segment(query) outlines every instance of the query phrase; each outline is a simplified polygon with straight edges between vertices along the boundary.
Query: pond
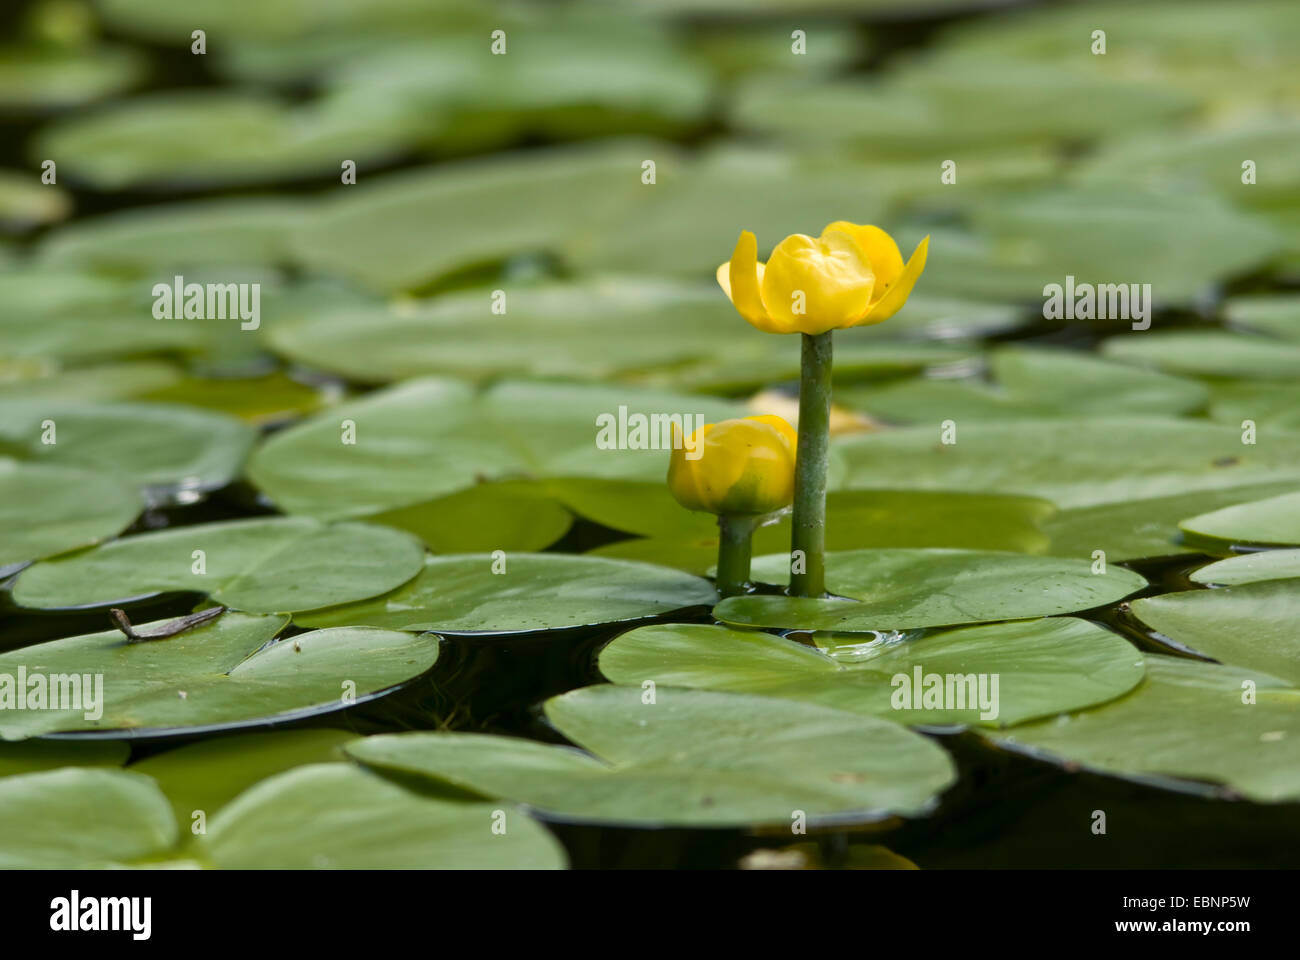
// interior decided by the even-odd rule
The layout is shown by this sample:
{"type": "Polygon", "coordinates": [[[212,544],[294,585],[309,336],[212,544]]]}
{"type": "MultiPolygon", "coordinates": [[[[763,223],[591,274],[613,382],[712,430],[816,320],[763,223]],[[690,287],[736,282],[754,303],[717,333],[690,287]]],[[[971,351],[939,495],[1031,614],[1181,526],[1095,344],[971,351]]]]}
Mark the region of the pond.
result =
{"type": "Polygon", "coordinates": [[[1300,815],[1300,6],[1268,0],[1216,3],[623,2],[294,4],[246,0],[23,0],[0,12],[0,832],[0,867],[893,869],[1296,866],[1300,815]]]}

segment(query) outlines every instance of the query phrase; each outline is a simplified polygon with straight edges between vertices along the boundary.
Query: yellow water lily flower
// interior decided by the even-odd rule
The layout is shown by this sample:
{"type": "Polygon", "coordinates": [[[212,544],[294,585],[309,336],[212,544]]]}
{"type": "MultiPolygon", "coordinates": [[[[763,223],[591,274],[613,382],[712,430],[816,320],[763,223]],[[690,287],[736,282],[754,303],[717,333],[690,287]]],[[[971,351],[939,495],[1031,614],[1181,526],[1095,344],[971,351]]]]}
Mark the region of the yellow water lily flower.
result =
{"type": "Polygon", "coordinates": [[[717,281],[741,315],[754,326],[766,332],[818,335],[834,329],[879,323],[896,313],[905,303],[925,266],[929,236],[922,240],[905,265],[894,238],[878,227],[837,221],[828,225],[818,239],[797,233],[779,242],[766,263],[758,263],[756,236],[750,231],[742,231],[731,260],[718,267],[717,281]]]}
{"type": "Polygon", "coordinates": [[[670,492],[681,505],[689,509],[721,515],[761,515],[781,510],[793,501],[797,436],[795,431],[781,416],[763,415],[706,424],[683,441],[681,431],[676,429],[667,480],[670,492]]]}

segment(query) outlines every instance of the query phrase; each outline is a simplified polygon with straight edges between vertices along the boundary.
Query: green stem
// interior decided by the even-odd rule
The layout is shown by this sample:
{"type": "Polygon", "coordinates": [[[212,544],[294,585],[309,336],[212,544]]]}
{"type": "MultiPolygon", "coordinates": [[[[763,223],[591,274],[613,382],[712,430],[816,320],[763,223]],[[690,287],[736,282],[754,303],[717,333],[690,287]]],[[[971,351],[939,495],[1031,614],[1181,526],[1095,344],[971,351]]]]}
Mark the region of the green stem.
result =
{"type": "Polygon", "coordinates": [[[798,597],[824,597],[825,508],[827,480],[832,371],[832,332],[817,335],[802,335],[802,355],[798,434],[792,525],[792,567],[789,594],[798,597]]]}
{"type": "Polygon", "coordinates": [[[718,520],[720,535],[716,582],[719,595],[724,598],[744,593],[749,585],[752,545],[752,535],[757,523],[757,517],[734,515],[719,515],[718,520]]]}

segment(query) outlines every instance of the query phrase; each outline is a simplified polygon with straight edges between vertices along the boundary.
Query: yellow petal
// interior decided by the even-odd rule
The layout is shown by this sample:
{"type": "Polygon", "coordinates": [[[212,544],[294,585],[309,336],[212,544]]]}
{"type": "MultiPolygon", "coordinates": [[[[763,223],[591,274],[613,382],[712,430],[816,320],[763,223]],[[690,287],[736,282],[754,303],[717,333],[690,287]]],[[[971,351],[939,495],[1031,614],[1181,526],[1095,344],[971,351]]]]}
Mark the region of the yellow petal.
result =
{"type": "Polygon", "coordinates": [[[766,332],[785,332],[775,328],[764,308],[759,291],[763,273],[762,264],[758,264],[756,238],[752,232],[743,231],[740,235],[731,260],[718,268],[716,275],[719,284],[738,311],[750,324],[766,332]]]}
{"type": "Polygon", "coordinates": [[[786,442],[792,457],[797,449],[797,433],[787,420],[780,416],[768,414],[766,415],[757,415],[745,418],[767,424],[775,428],[786,442]]]}
{"type": "Polygon", "coordinates": [[[871,305],[865,315],[854,325],[869,325],[881,322],[894,315],[906,302],[917,280],[923,271],[926,264],[929,236],[926,236],[918,245],[898,279],[878,301],[871,305]]]}
{"type": "Polygon", "coordinates": [[[767,262],[760,290],[763,304],[773,324],[783,332],[800,332],[814,335],[851,324],[865,313],[870,303],[874,277],[862,252],[850,235],[839,231],[831,231],[816,239],[800,234],[790,235],[778,245],[767,262]]]}
{"type": "Polygon", "coordinates": [[[896,243],[888,233],[873,225],[858,225],[843,221],[836,221],[825,228],[823,236],[832,231],[847,233],[861,249],[875,276],[874,296],[878,300],[895,284],[904,269],[903,259],[896,243]]]}

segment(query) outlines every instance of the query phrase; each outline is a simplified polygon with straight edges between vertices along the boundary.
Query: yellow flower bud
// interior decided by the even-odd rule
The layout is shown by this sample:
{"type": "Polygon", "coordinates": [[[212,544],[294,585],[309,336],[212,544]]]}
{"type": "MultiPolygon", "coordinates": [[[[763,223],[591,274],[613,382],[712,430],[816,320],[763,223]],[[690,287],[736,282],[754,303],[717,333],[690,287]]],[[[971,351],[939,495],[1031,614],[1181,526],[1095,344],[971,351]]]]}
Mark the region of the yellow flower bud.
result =
{"type": "Polygon", "coordinates": [[[676,500],[688,509],[723,515],[762,515],[782,509],[792,502],[794,490],[794,469],[797,441],[796,431],[781,417],[767,415],[728,420],[715,424],[706,424],[684,441],[678,429],[675,433],[667,479],[670,491],[676,500]]]}
{"type": "Polygon", "coordinates": [[[923,239],[905,265],[893,237],[877,227],[838,221],[827,226],[818,239],[795,233],[779,243],[766,263],[758,263],[755,234],[742,231],[731,260],[717,268],[717,280],[740,314],[752,325],[766,332],[818,335],[834,329],[879,323],[902,308],[925,266],[929,236],[923,239]]]}

